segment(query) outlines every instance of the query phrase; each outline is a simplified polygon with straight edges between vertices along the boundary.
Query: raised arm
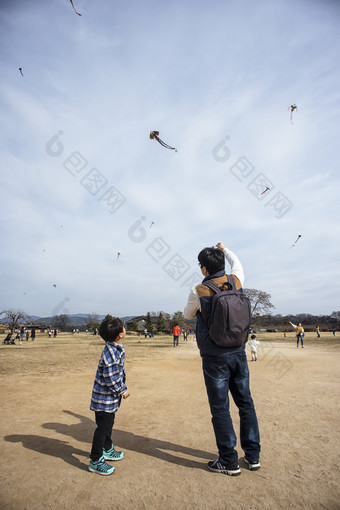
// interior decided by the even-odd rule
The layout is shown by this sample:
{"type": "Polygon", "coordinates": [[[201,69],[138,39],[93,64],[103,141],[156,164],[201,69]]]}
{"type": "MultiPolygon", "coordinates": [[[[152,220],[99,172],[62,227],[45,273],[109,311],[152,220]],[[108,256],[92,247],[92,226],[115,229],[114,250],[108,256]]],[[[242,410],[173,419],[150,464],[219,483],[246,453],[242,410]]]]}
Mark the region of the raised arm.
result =
{"type": "Polygon", "coordinates": [[[226,259],[230,266],[230,273],[238,278],[243,288],[244,284],[244,280],[245,278],[243,269],[242,265],[240,261],[234,252],[225,247],[224,243],[219,242],[216,246],[223,251],[226,259]]]}

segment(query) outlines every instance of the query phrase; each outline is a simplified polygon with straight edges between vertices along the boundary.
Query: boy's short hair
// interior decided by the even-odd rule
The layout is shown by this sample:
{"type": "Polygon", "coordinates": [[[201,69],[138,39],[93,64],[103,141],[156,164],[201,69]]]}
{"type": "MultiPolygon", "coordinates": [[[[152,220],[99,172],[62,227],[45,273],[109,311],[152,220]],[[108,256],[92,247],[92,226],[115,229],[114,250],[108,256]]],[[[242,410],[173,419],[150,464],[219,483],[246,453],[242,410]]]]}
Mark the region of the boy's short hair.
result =
{"type": "Polygon", "coordinates": [[[208,247],[201,250],[198,256],[198,260],[201,266],[201,267],[205,266],[209,274],[210,275],[215,273],[219,271],[225,271],[225,256],[223,251],[217,248],[213,247],[208,247]]]}
{"type": "Polygon", "coordinates": [[[119,334],[123,332],[124,324],[121,319],[113,317],[114,318],[109,318],[104,320],[101,324],[99,330],[99,334],[105,342],[114,342],[117,338],[119,334]]]}
{"type": "Polygon", "coordinates": [[[251,334],[251,339],[255,339],[256,337],[257,336],[253,334],[252,336],[251,334]]]}

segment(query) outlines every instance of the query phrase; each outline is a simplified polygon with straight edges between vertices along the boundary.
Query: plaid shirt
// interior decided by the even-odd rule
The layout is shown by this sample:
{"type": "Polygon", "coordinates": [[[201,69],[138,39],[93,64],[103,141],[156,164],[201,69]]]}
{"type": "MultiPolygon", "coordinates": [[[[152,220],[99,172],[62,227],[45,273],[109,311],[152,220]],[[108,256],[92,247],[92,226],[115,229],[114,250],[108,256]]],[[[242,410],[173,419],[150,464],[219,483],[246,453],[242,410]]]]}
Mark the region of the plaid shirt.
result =
{"type": "Polygon", "coordinates": [[[110,343],[106,343],[99,362],[93,388],[90,409],[94,411],[102,411],[110,413],[116,412],[120,405],[122,396],[127,390],[125,383],[126,376],[124,368],[125,354],[125,348],[121,345],[114,342],[110,343]]]}

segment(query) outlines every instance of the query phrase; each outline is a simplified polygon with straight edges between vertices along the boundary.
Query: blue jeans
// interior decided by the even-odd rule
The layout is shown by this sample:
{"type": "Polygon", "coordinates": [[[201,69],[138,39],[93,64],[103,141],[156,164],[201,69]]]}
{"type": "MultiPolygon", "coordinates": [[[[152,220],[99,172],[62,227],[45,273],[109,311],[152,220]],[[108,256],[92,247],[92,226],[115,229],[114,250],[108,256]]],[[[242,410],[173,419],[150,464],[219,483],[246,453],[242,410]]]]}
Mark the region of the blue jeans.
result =
{"type": "Polygon", "coordinates": [[[296,336],[297,340],[297,348],[299,345],[299,340],[301,341],[301,345],[303,348],[303,336],[301,334],[297,334],[296,336]]]}
{"type": "Polygon", "coordinates": [[[235,449],[236,443],[236,437],[229,409],[229,390],[239,410],[240,422],[240,434],[241,446],[245,453],[246,458],[251,462],[258,462],[260,451],[260,439],[258,423],[254,405],[249,388],[249,372],[245,350],[217,357],[211,356],[204,356],[202,365],[212,418],[212,422],[215,434],[220,460],[226,464],[238,461],[238,455],[235,449]]]}

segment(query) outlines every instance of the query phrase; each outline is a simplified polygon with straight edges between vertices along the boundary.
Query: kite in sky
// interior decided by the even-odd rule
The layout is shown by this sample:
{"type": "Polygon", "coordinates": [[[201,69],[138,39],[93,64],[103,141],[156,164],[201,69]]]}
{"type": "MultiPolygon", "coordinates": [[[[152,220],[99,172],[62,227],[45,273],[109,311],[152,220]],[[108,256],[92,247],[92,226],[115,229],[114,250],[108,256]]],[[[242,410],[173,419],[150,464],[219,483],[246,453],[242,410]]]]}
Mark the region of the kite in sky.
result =
{"type": "Polygon", "coordinates": [[[56,288],[56,284],[52,284],[54,285],[52,286],[56,288]]]}
{"type": "Polygon", "coordinates": [[[303,235],[298,235],[297,239],[296,240],[292,246],[291,245],[290,249],[294,247],[298,241],[302,236],[303,235]]]}
{"type": "Polygon", "coordinates": [[[150,131],[150,139],[155,139],[164,147],[168,149],[175,150],[173,151],[177,152],[177,149],[173,147],[170,146],[163,141],[159,138],[159,131],[150,131]]]}
{"type": "Polygon", "coordinates": [[[293,113],[295,109],[298,111],[298,109],[296,105],[297,104],[295,104],[288,107],[288,111],[290,108],[290,118],[291,124],[294,124],[293,119],[293,113]]]}
{"type": "Polygon", "coordinates": [[[262,195],[268,191],[269,190],[271,189],[269,187],[265,187],[267,188],[260,194],[262,195]]]}
{"type": "Polygon", "coordinates": [[[118,260],[120,256],[120,252],[117,252],[117,259],[115,260],[118,260]]]}
{"type": "Polygon", "coordinates": [[[19,67],[19,70],[22,76],[24,76],[23,71],[21,67],[19,67]]]}
{"type": "Polygon", "coordinates": [[[73,8],[75,13],[79,16],[83,16],[78,12],[77,12],[75,8],[72,0],[70,0],[70,2],[73,8]]]}
{"type": "Polygon", "coordinates": [[[153,220],[152,223],[151,223],[149,228],[151,228],[154,224],[153,220]]]}

